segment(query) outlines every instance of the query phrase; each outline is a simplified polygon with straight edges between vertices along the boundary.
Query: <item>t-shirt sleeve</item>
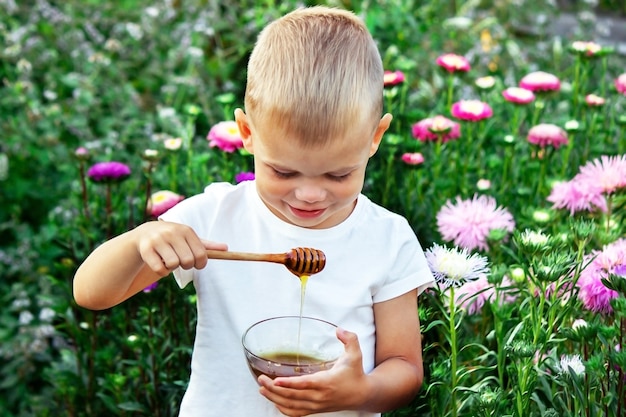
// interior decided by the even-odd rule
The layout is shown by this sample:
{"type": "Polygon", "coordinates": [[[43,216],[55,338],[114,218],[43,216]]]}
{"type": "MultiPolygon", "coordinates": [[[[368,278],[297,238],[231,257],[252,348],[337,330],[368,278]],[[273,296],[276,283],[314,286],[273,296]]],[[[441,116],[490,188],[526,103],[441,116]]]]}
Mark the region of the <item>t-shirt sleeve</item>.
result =
{"type": "Polygon", "coordinates": [[[396,235],[396,240],[400,244],[395,248],[396,254],[395,260],[390,266],[385,285],[380,288],[374,295],[374,303],[385,301],[394,298],[414,289],[418,290],[419,295],[427,288],[433,285],[434,279],[431,271],[429,267],[422,247],[407,222],[406,227],[394,231],[396,235]]]}

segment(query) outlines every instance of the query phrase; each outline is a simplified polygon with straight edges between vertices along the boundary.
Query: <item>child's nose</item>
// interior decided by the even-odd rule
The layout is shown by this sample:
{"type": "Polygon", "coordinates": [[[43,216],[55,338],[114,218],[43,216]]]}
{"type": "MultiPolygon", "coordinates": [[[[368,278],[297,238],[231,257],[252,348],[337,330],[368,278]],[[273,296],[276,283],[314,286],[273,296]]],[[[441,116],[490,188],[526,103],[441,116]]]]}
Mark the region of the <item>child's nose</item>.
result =
{"type": "Polygon", "coordinates": [[[307,184],[301,186],[296,189],[295,194],[296,198],[301,201],[308,203],[313,203],[325,200],[326,191],[321,187],[317,186],[313,184],[307,184]]]}

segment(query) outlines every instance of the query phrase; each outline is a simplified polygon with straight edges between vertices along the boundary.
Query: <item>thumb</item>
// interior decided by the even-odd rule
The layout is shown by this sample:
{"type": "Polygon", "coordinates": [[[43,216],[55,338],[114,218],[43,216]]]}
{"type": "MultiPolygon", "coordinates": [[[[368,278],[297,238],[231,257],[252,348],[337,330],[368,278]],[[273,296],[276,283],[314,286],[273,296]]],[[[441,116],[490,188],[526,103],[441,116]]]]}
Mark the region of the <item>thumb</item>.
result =
{"type": "Polygon", "coordinates": [[[227,244],[205,240],[206,239],[201,239],[202,242],[206,250],[228,250],[228,248],[227,244]]]}
{"type": "Polygon", "coordinates": [[[345,350],[347,354],[351,355],[355,355],[361,356],[361,352],[360,345],[357,334],[346,330],[341,328],[337,328],[336,334],[338,339],[344,344],[345,350]]]}

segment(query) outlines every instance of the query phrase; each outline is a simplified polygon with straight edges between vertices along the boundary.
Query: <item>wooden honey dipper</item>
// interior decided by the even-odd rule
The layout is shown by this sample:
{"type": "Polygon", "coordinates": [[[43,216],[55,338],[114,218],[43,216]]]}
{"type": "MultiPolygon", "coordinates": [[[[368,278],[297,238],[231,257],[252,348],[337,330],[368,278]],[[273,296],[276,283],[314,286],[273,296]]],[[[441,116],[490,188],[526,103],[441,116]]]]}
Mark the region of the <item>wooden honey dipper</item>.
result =
{"type": "Polygon", "coordinates": [[[298,277],[305,275],[311,275],[322,271],[325,266],[326,260],[325,254],[320,250],[309,248],[295,248],[286,253],[274,254],[251,253],[211,250],[207,250],[207,257],[211,259],[236,260],[249,261],[262,261],[283,264],[290,271],[298,277]]]}

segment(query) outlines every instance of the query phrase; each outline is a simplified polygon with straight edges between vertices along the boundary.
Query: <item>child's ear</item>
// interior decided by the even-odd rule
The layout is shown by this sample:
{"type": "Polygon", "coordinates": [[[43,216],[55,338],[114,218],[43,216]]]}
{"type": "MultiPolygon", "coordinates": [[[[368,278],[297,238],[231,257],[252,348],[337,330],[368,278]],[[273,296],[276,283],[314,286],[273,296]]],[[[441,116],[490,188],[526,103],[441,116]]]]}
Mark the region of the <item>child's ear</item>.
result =
{"type": "Polygon", "coordinates": [[[251,131],[246,115],[241,108],[237,108],[234,112],[235,120],[237,124],[239,131],[243,141],[244,148],[253,155],[252,138],[251,131]]]}
{"type": "Polygon", "coordinates": [[[373,139],[371,145],[369,156],[373,156],[377,151],[382,139],[383,135],[388,129],[392,120],[393,116],[387,112],[381,119],[375,131],[373,139]]]}

